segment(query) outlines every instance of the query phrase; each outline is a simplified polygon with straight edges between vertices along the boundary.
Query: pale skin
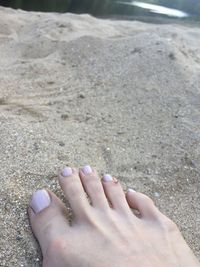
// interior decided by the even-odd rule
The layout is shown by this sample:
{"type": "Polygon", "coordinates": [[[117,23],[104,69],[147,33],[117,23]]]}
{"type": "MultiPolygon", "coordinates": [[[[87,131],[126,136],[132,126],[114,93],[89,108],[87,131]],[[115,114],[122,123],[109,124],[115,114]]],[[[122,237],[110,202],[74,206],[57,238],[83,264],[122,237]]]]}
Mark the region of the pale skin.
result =
{"type": "Polygon", "coordinates": [[[96,171],[88,167],[80,170],[72,169],[71,175],[69,167],[67,178],[61,173],[59,176],[59,183],[69,203],[74,214],[74,220],[71,225],[67,220],[67,209],[58,197],[50,191],[48,191],[50,201],[49,205],[38,213],[34,212],[33,208],[29,207],[28,211],[33,232],[39,243],[43,254],[43,267],[200,267],[200,264],[183,238],[175,223],[173,222],[158,210],[151,199],[145,195],[131,190],[125,193],[120,184],[115,178],[109,180],[107,175],[106,181],[100,179],[96,171]],[[137,213],[132,211],[137,209],[137,213]],[[87,169],[86,173],[83,171],[87,169]]]}

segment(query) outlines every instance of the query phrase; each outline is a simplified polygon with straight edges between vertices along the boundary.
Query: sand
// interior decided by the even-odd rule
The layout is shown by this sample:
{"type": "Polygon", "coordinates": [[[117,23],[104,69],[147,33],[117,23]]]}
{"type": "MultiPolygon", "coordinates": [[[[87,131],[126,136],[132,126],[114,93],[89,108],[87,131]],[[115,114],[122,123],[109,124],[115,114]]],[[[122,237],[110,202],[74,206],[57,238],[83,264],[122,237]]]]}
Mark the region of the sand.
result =
{"type": "Polygon", "coordinates": [[[178,224],[185,238],[200,260],[200,76],[200,27],[174,24],[169,25],[150,24],[134,21],[116,21],[96,19],[88,15],[32,13],[0,7],[0,167],[0,266],[41,266],[41,256],[39,248],[31,233],[26,210],[32,192],[39,188],[49,188],[62,198],[56,177],[59,168],[66,165],[78,167],[88,164],[96,168],[101,173],[110,173],[120,179],[125,190],[130,187],[145,193],[152,197],[158,207],[178,224]]]}

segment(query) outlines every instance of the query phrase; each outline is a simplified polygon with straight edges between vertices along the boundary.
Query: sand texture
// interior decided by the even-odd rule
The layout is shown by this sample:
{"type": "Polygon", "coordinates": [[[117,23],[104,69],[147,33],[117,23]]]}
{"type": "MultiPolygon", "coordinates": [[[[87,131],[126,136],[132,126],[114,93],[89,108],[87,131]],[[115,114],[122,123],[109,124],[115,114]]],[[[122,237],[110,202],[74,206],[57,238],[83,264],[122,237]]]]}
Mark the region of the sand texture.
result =
{"type": "Polygon", "coordinates": [[[120,179],[125,190],[130,187],[145,193],[152,197],[158,207],[178,224],[184,236],[200,260],[200,77],[200,28],[181,25],[165,25],[147,24],[135,21],[113,21],[96,19],[88,15],[33,13],[0,8],[0,266],[41,266],[41,257],[39,248],[32,235],[29,225],[26,209],[32,192],[39,188],[49,188],[62,198],[56,177],[58,169],[65,165],[78,167],[88,164],[97,168],[100,173],[110,173],[120,179]]]}

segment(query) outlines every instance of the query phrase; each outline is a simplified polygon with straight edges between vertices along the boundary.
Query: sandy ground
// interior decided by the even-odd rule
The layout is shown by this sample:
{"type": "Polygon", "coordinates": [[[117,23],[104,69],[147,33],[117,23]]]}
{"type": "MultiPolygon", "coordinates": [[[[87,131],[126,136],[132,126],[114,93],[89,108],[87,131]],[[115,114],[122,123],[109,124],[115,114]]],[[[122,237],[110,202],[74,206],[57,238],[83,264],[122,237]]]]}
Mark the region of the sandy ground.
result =
{"type": "Polygon", "coordinates": [[[0,165],[0,266],[41,266],[41,257],[39,248],[32,235],[28,220],[26,209],[31,193],[38,188],[49,188],[62,197],[56,178],[57,170],[64,165],[80,167],[86,164],[96,167],[100,173],[107,172],[119,177],[125,189],[129,187],[146,193],[154,199],[159,208],[176,222],[196,255],[200,258],[200,76],[200,28],[180,25],[157,25],[138,22],[100,20],[87,15],[29,13],[0,7],[0,165]]]}

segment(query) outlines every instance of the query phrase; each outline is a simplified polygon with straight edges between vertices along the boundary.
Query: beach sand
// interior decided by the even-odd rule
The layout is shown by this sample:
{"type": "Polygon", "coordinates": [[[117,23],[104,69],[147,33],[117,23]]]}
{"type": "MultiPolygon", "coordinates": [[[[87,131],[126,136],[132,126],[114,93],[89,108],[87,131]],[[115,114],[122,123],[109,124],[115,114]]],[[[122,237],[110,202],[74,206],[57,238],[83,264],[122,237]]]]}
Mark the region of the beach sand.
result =
{"type": "Polygon", "coordinates": [[[200,76],[200,27],[174,24],[147,24],[136,21],[116,21],[96,19],[88,15],[34,13],[0,7],[0,190],[0,266],[41,266],[41,256],[39,247],[32,235],[27,216],[27,207],[32,191],[41,188],[49,188],[64,200],[56,178],[58,169],[66,165],[79,167],[89,164],[97,169],[101,173],[109,173],[119,178],[125,190],[129,187],[150,195],[160,209],[178,224],[185,238],[200,260],[200,76]]]}

